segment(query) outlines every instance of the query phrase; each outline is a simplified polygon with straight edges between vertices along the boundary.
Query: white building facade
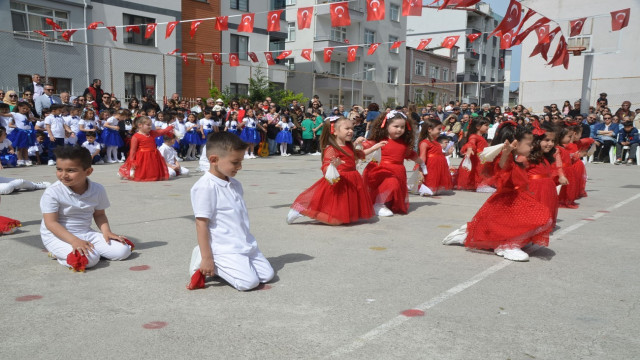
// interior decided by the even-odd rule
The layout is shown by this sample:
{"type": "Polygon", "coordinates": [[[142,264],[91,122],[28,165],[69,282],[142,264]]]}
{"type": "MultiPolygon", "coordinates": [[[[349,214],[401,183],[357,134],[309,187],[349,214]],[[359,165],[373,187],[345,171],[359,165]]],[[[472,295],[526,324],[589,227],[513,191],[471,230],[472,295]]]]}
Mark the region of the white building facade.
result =
{"type": "Polygon", "coordinates": [[[406,29],[406,17],[401,16],[402,0],[385,0],[385,19],[378,21],[366,21],[366,4],[365,0],[349,1],[351,25],[347,27],[331,27],[330,9],[329,2],[314,0],[287,1],[287,19],[288,37],[284,48],[293,50],[293,54],[287,63],[291,70],[287,83],[287,88],[295,92],[303,92],[307,98],[317,94],[325,106],[333,107],[343,103],[348,108],[354,104],[366,106],[373,102],[383,105],[394,106],[405,103],[403,81],[405,77],[405,42],[398,49],[390,49],[388,42],[404,40],[406,29]],[[324,4],[315,8],[310,29],[297,30],[297,8],[310,6],[324,4]],[[371,56],[367,55],[368,46],[360,47],[357,52],[356,61],[347,62],[347,45],[367,45],[372,43],[383,43],[371,56]],[[324,63],[324,48],[334,48],[330,63],[324,63]],[[301,50],[307,48],[312,49],[311,62],[301,57],[301,50]]]}

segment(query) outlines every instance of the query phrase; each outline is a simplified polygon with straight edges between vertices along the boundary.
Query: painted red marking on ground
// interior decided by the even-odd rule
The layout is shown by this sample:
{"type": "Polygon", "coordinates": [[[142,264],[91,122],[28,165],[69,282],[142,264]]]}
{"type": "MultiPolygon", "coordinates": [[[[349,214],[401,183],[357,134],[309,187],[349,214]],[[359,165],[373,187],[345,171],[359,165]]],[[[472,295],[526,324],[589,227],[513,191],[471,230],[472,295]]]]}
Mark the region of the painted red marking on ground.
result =
{"type": "Polygon", "coordinates": [[[15,300],[19,302],[24,302],[36,300],[42,299],[42,296],[38,295],[24,295],[26,296],[17,297],[15,300]]]}
{"type": "Polygon", "coordinates": [[[606,210],[600,210],[596,212],[603,213],[610,213],[610,211],[606,210]]]}
{"type": "Polygon", "coordinates": [[[595,221],[595,219],[589,218],[584,218],[581,220],[590,221],[595,221]]]}
{"type": "Polygon", "coordinates": [[[122,181],[119,183],[128,183],[128,181],[122,181]]]}
{"type": "Polygon", "coordinates": [[[436,199],[441,199],[441,197],[439,196],[431,196],[431,198],[436,199]]]}
{"type": "Polygon", "coordinates": [[[423,311],[416,309],[409,309],[402,312],[400,313],[403,315],[407,317],[411,317],[424,316],[424,311],[423,311]]]}
{"type": "Polygon", "coordinates": [[[142,271],[150,269],[150,266],[146,265],[140,265],[138,266],[134,266],[129,268],[129,270],[134,271],[142,271]]]}
{"type": "Polygon", "coordinates": [[[160,329],[165,327],[169,324],[168,323],[160,321],[154,321],[143,325],[142,327],[146,329],[160,329]]]}
{"type": "Polygon", "coordinates": [[[41,252],[46,253],[48,253],[48,250],[46,249],[42,249],[41,252]]]}
{"type": "Polygon", "coordinates": [[[268,284],[259,284],[257,288],[256,286],[256,290],[268,290],[272,288],[272,286],[268,284]]]}
{"type": "Polygon", "coordinates": [[[277,194],[277,192],[268,192],[268,194],[277,194]]]}
{"type": "Polygon", "coordinates": [[[257,184],[252,184],[249,186],[260,186],[257,184]]]}

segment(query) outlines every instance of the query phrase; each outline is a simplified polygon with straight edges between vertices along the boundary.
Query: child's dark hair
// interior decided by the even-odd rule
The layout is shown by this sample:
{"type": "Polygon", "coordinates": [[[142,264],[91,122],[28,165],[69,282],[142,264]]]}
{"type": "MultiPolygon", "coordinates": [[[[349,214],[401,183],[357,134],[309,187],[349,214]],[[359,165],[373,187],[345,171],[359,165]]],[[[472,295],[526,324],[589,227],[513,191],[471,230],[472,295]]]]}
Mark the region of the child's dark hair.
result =
{"type": "Polygon", "coordinates": [[[170,141],[174,139],[175,139],[175,135],[172,133],[168,133],[164,135],[163,136],[163,141],[165,142],[170,141]]]}
{"type": "Polygon", "coordinates": [[[470,136],[476,134],[482,126],[490,124],[490,120],[485,117],[477,117],[472,119],[469,125],[467,132],[466,138],[468,142],[468,140],[470,136]]]}
{"type": "Polygon", "coordinates": [[[49,108],[51,111],[64,109],[65,107],[65,105],[59,104],[52,104],[49,108]]]}
{"type": "Polygon", "coordinates": [[[4,136],[5,134],[6,136],[6,128],[4,126],[0,126],[0,137],[4,136]]]}
{"type": "MultiPolygon", "coordinates": [[[[554,155],[556,151],[555,146],[547,153],[543,153],[541,146],[541,142],[546,138],[548,134],[554,134],[556,130],[552,124],[548,123],[539,124],[539,128],[545,132],[539,135],[533,134],[532,149],[530,154],[527,159],[528,159],[529,163],[535,164],[539,164],[546,158],[550,165],[556,160],[554,155]]],[[[533,124],[529,124],[525,126],[533,133],[536,129],[533,124]]],[[[554,142],[555,140],[555,134],[554,136],[554,142]]]]}
{"type": "Polygon", "coordinates": [[[445,135],[439,135],[436,140],[438,143],[442,143],[444,141],[450,142],[452,140],[449,136],[445,135]]]}
{"type": "Polygon", "coordinates": [[[221,156],[223,156],[232,151],[243,151],[248,148],[248,144],[242,141],[237,135],[227,132],[213,132],[208,136],[206,146],[206,153],[207,157],[208,157],[214,154],[221,156]]]}
{"type": "MultiPolygon", "coordinates": [[[[336,136],[331,133],[331,123],[328,119],[323,122],[323,131],[320,137],[319,143],[322,150],[322,154],[324,154],[324,151],[327,146],[331,146],[337,150],[349,155],[349,154],[342,149],[338,144],[336,140],[336,136]]],[[[341,116],[333,122],[334,130],[339,126],[339,123],[343,123],[349,120],[341,116]]],[[[354,150],[353,146],[351,142],[346,142],[346,145],[350,147],[354,150]]]]}
{"type": "Polygon", "coordinates": [[[0,102],[0,112],[2,113],[6,111],[7,113],[10,109],[10,108],[9,104],[3,103],[0,102]]]}
{"type": "Polygon", "coordinates": [[[59,146],[55,148],[54,152],[57,159],[66,160],[78,161],[85,170],[91,167],[92,162],[92,158],[90,153],[87,149],[83,147],[73,146],[59,146]]]}
{"type": "Polygon", "coordinates": [[[370,139],[377,142],[384,140],[389,137],[389,134],[387,128],[396,120],[400,119],[406,122],[404,134],[400,136],[399,140],[406,144],[408,147],[413,148],[415,139],[414,134],[415,125],[412,120],[407,118],[401,112],[397,112],[387,120],[387,113],[381,113],[374,121],[371,125],[370,139]]]}
{"type": "Polygon", "coordinates": [[[37,130],[35,133],[35,137],[37,138],[42,137],[46,137],[46,134],[41,130],[37,130]]]}
{"type": "Polygon", "coordinates": [[[96,133],[93,131],[88,131],[87,133],[86,131],[85,137],[88,137],[86,138],[91,137],[96,138],[96,133]]]}
{"type": "Polygon", "coordinates": [[[526,129],[524,126],[515,124],[513,121],[505,121],[500,124],[498,129],[491,143],[492,147],[494,145],[502,144],[506,141],[512,142],[515,140],[521,141],[525,136],[532,133],[531,131],[526,129]]]}
{"type": "Polygon", "coordinates": [[[561,125],[557,125],[555,128],[556,137],[555,140],[556,145],[561,146],[563,146],[562,141],[562,140],[571,130],[571,129],[563,124],[561,125]]]}
{"type": "Polygon", "coordinates": [[[436,128],[437,126],[441,126],[442,122],[438,119],[435,119],[429,118],[424,121],[419,138],[419,142],[426,139],[431,141],[432,140],[430,137],[429,131],[436,128]]]}
{"type": "MultiPolygon", "coordinates": [[[[41,119],[43,119],[44,120],[51,112],[52,111],[48,108],[43,108],[41,112],[41,119]]],[[[1,103],[0,105],[2,105],[1,103]]]]}
{"type": "Polygon", "coordinates": [[[24,101],[21,101],[16,104],[16,108],[25,107],[30,107],[30,104],[29,103],[24,101]]]}

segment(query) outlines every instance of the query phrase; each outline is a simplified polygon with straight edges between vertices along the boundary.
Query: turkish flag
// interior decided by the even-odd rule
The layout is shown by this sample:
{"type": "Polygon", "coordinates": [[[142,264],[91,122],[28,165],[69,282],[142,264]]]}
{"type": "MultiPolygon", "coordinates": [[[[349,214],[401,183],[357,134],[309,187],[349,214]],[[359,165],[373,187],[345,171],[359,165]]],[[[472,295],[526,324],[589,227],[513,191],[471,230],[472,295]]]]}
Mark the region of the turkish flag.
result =
{"type": "Polygon", "coordinates": [[[259,60],[256,54],[254,53],[256,52],[248,52],[248,56],[251,60],[252,62],[257,63],[259,62],[259,60]]]}
{"type": "Polygon", "coordinates": [[[144,38],[147,39],[151,37],[154,33],[157,26],[157,24],[155,23],[151,23],[146,25],[145,34],[144,38]]]}
{"type": "Polygon", "coordinates": [[[181,56],[186,67],[187,65],[188,67],[188,55],[186,54],[181,54],[181,56]]]}
{"type": "Polygon", "coordinates": [[[280,20],[283,10],[273,10],[275,11],[271,11],[268,13],[267,22],[267,31],[271,32],[280,31],[280,20]]]}
{"type": "MultiPolygon", "coordinates": [[[[550,19],[546,18],[547,17],[543,17],[539,19],[527,29],[525,31],[518,33],[518,34],[512,43],[513,46],[521,44],[524,40],[531,32],[536,31],[541,27],[550,22],[550,19]]],[[[547,32],[548,34],[548,29],[549,27],[547,25],[547,32]]]]}
{"type": "Polygon", "coordinates": [[[421,39],[421,40],[419,44],[416,49],[419,50],[424,50],[429,44],[432,40],[432,38],[427,38],[429,39],[421,39]]]}
{"type": "Polygon", "coordinates": [[[538,44],[541,44],[546,42],[544,40],[546,39],[550,32],[550,25],[543,25],[539,27],[536,32],[538,39],[538,44]]]}
{"type": "Polygon", "coordinates": [[[511,0],[506,15],[500,23],[493,31],[489,36],[489,37],[499,32],[506,33],[514,28],[519,25],[522,15],[522,7],[520,3],[515,0],[511,0]]]}
{"type": "Polygon", "coordinates": [[[372,44],[371,44],[368,50],[367,55],[372,55],[377,49],[381,43],[374,43],[372,44]]]}
{"type": "Polygon", "coordinates": [[[197,54],[197,55],[199,58],[201,63],[204,64],[205,64],[205,58],[204,54],[200,53],[197,54]]]}
{"type": "Polygon", "coordinates": [[[422,0],[403,0],[402,7],[402,15],[405,16],[421,16],[422,14],[422,0]]]}
{"type": "Polygon", "coordinates": [[[586,17],[570,21],[570,35],[568,36],[573,37],[579,35],[582,31],[586,17]]]}
{"type": "Polygon", "coordinates": [[[367,21],[373,21],[384,20],[385,16],[385,4],[384,0],[366,0],[367,14],[367,21]]]}
{"type": "Polygon", "coordinates": [[[168,55],[173,55],[177,53],[180,49],[174,49],[174,50],[168,53],[168,55]]]}
{"type": "Polygon", "coordinates": [[[87,28],[87,29],[92,30],[96,30],[98,26],[104,24],[103,22],[92,22],[87,28]]]}
{"type": "Polygon", "coordinates": [[[307,7],[303,8],[299,8],[297,13],[297,17],[298,29],[300,30],[308,28],[310,28],[311,24],[312,17],[313,11],[313,7],[307,7]]]}
{"type": "Polygon", "coordinates": [[[235,67],[239,66],[239,61],[238,54],[236,53],[230,53],[229,56],[229,63],[231,67],[235,67]]]}
{"type": "Polygon", "coordinates": [[[177,25],[180,22],[176,21],[172,21],[167,24],[165,35],[165,39],[169,38],[177,25]]]}
{"type": "Polygon", "coordinates": [[[455,46],[460,36],[449,36],[445,38],[441,46],[445,48],[451,49],[452,48],[455,46]]]}
{"type": "Polygon", "coordinates": [[[71,29],[63,32],[62,36],[66,41],[70,41],[70,37],[78,30],[72,29],[71,29]]]}
{"type": "Polygon", "coordinates": [[[394,49],[399,48],[404,41],[396,41],[394,42],[393,42],[390,48],[390,49],[394,49]]]}
{"type": "Polygon", "coordinates": [[[44,31],[38,30],[34,30],[35,33],[39,34],[44,37],[49,37],[44,31]]]}
{"type": "Polygon", "coordinates": [[[309,61],[311,61],[311,55],[312,49],[303,49],[301,54],[302,55],[300,56],[309,61]]]}
{"type": "Polygon", "coordinates": [[[625,9],[611,12],[612,24],[612,31],[618,31],[628,26],[630,15],[630,8],[625,9]]]}
{"type": "Polygon", "coordinates": [[[213,59],[215,64],[218,65],[222,65],[222,61],[221,56],[219,53],[212,53],[211,55],[213,59]]]}
{"type": "Polygon", "coordinates": [[[351,24],[348,6],[348,2],[340,2],[338,3],[334,3],[330,4],[330,8],[331,24],[332,27],[343,27],[348,26],[351,24]]]}
{"type": "Polygon", "coordinates": [[[524,17],[520,23],[517,29],[514,33],[515,35],[519,34],[522,28],[528,19],[529,19],[534,15],[538,13],[534,10],[530,9],[528,9],[524,17]]]}
{"type": "Polygon", "coordinates": [[[467,36],[469,43],[472,43],[482,35],[482,33],[471,33],[473,34],[468,34],[467,36]]]}
{"type": "Polygon", "coordinates": [[[111,32],[113,39],[114,42],[117,41],[117,30],[115,26],[107,26],[106,28],[111,32]]]}
{"type": "Polygon", "coordinates": [[[125,27],[125,32],[132,32],[140,34],[140,29],[138,25],[130,25],[125,27]]]}
{"type": "Polygon", "coordinates": [[[61,27],[55,22],[51,19],[46,17],[45,22],[53,28],[53,30],[58,31],[62,30],[61,29],[61,27]]]}
{"type": "Polygon", "coordinates": [[[193,38],[199,26],[203,21],[201,20],[196,20],[198,21],[193,21],[191,22],[190,37],[193,38]]]}
{"type": "Polygon", "coordinates": [[[553,31],[549,32],[548,30],[549,26],[546,25],[538,29],[539,42],[534,49],[530,56],[531,57],[540,54],[544,60],[548,60],[548,53],[551,43],[558,32],[560,32],[560,26],[556,27],[553,31]],[[543,35],[543,31],[545,32],[543,35]],[[542,31],[540,30],[545,29],[542,31]]]}
{"type": "Polygon", "coordinates": [[[284,59],[292,54],[292,50],[284,50],[275,58],[279,60],[280,60],[284,59]]]}
{"type": "Polygon", "coordinates": [[[545,43],[550,43],[554,38],[555,34],[561,31],[560,26],[557,27],[543,38],[540,41],[540,42],[545,43]]]}
{"type": "Polygon", "coordinates": [[[504,57],[500,57],[500,62],[499,67],[500,69],[504,69],[505,66],[504,57]]]}
{"type": "Polygon", "coordinates": [[[457,8],[468,7],[474,5],[482,0],[461,0],[453,7],[457,8]]]}
{"type": "Polygon", "coordinates": [[[325,48],[324,51],[324,61],[325,63],[329,63],[331,61],[331,57],[333,52],[333,48],[325,48]]]}
{"type": "Polygon", "coordinates": [[[273,56],[271,52],[264,52],[267,63],[270,67],[270,65],[274,65],[276,64],[273,58],[273,56]]]}
{"type": "Polygon", "coordinates": [[[349,46],[348,49],[348,53],[347,62],[354,62],[356,59],[357,51],[359,47],[360,46],[349,46]]]}
{"type": "Polygon", "coordinates": [[[215,29],[215,30],[222,31],[227,31],[228,29],[228,16],[220,16],[216,18],[215,29]]]}
{"type": "Polygon", "coordinates": [[[237,28],[237,32],[246,32],[251,33],[253,32],[254,22],[254,18],[255,14],[253,13],[249,13],[247,14],[243,14],[241,18],[241,21],[237,28]]]}
{"type": "Polygon", "coordinates": [[[514,30],[507,32],[506,32],[501,35],[500,48],[503,49],[508,49],[512,47],[512,43],[513,39],[515,36],[515,30],[516,32],[515,28],[514,30]]]}
{"type": "MultiPolygon", "coordinates": [[[[564,65],[565,61],[565,57],[569,57],[566,40],[565,40],[564,36],[561,36],[559,42],[558,41],[558,46],[554,55],[548,64],[553,66],[551,67],[553,67],[561,65],[564,65]]],[[[568,67],[568,61],[566,66],[568,67]]]]}

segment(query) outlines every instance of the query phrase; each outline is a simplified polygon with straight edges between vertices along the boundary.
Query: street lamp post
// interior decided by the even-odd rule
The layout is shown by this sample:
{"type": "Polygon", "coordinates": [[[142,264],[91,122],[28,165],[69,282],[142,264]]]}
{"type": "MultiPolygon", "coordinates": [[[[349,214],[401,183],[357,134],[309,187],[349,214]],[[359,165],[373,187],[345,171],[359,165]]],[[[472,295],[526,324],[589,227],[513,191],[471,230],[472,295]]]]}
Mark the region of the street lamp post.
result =
{"type": "Polygon", "coordinates": [[[354,88],[354,80],[355,76],[359,74],[364,73],[375,70],[375,68],[371,68],[366,70],[358,72],[357,72],[351,75],[352,80],[351,85],[351,98],[352,106],[354,102],[353,98],[354,88]]]}

